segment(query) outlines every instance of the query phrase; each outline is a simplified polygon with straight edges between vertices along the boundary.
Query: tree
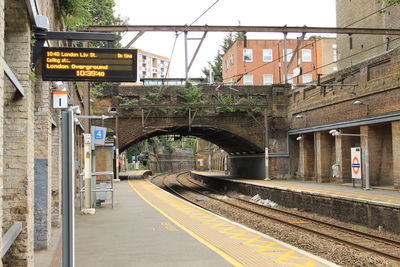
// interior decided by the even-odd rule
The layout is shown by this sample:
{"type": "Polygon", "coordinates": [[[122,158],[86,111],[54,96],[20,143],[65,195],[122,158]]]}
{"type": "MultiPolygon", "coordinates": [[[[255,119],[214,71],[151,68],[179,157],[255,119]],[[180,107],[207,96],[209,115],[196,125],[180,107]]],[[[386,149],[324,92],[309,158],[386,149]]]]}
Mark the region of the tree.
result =
{"type": "Polygon", "coordinates": [[[96,0],[61,0],[61,11],[65,26],[67,31],[76,31],[81,30],[85,27],[91,25],[120,25],[123,21],[119,16],[115,16],[113,10],[115,4],[115,0],[104,0],[100,1],[96,0]]]}
{"type": "MultiPolygon", "coordinates": [[[[209,62],[209,65],[211,65],[212,73],[213,71],[214,82],[221,82],[223,81],[222,76],[222,63],[223,65],[222,59],[224,55],[234,43],[238,40],[242,40],[246,37],[244,33],[236,33],[235,35],[231,33],[228,33],[225,37],[222,44],[215,57],[213,63],[209,62]]],[[[203,67],[202,71],[206,78],[205,77],[206,81],[210,73],[210,69],[207,67],[203,67]]]]}

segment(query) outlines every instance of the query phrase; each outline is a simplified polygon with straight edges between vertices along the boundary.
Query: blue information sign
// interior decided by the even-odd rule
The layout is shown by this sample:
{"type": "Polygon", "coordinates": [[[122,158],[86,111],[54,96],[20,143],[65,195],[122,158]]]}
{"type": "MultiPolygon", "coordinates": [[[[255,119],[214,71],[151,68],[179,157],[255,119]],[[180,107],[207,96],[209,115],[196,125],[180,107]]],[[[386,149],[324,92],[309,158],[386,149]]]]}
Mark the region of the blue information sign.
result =
{"type": "Polygon", "coordinates": [[[95,139],[103,139],[104,137],[104,131],[102,130],[95,130],[95,139]]]}

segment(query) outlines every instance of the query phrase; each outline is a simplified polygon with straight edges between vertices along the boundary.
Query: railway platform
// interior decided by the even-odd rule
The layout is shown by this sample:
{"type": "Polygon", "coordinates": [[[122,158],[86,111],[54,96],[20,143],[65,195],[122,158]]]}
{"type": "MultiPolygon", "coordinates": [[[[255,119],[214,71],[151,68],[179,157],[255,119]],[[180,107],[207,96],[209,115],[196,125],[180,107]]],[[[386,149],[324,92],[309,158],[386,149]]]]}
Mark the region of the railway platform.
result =
{"type": "Polygon", "coordinates": [[[335,218],[339,220],[364,226],[374,229],[384,229],[390,232],[400,234],[400,191],[393,188],[377,187],[373,187],[372,190],[365,191],[359,186],[354,188],[348,184],[315,183],[315,182],[292,180],[262,180],[244,179],[232,177],[221,172],[193,171],[190,174],[197,179],[220,187],[223,186],[227,190],[233,190],[248,195],[260,194],[262,198],[266,198],[286,207],[295,208],[329,217],[335,218]]]}
{"type": "Polygon", "coordinates": [[[309,181],[289,180],[271,180],[247,179],[232,177],[221,172],[196,171],[192,171],[192,173],[215,178],[224,179],[235,182],[255,185],[278,189],[284,190],[288,190],[311,193],[317,195],[322,195],[339,198],[354,200],[392,206],[398,206],[400,209],[400,190],[389,187],[375,187],[371,190],[365,191],[358,184],[355,188],[350,184],[317,183],[309,181]]]}
{"type": "Polygon", "coordinates": [[[97,208],[95,215],[76,215],[76,266],[224,266],[337,266],[332,263],[243,226],[212,214],[171,195],[154,186],[148,180],[130,179],[115,184],[115,208],[106,206],[97,208]]]}

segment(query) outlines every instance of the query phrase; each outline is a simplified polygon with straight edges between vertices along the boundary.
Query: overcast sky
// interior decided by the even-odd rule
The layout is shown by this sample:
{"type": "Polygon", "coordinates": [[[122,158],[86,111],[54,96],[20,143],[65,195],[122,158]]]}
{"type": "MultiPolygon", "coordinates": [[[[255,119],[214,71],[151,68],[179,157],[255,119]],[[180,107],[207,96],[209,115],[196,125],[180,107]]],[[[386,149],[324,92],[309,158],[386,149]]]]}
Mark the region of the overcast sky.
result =
{"type": "MultiPolygon", "coordinates": [[[[267,26],[281,26],[285,25],[292,26],[313,26],[336,27],[335,0],[220,0],[193,25],[218,25],[267,26]]],[[[217,0],[116,0],[115,13],[128,20],[128,24],[133,25],[181,25],[190,24],[217,0]]],[[[149,52],[170,58],[175,38],[175,33],[169,33],[146,33],[135,42],[133,46],[149,52]]],[[[203,76],[201,70],[208,62],[213,60],[226,33],[208,33],[194,64],[189,73],[190,78],[203,76]]],[[[184,77],[184,43],[183,34],[179,36],[171,62],[170,77],[184,77]]],[[[282,39],[284,34],[261,33],[263,34],[247,34],[248,39],[282,39]]],[[[125,33],[122,43],[127,44],[137,33],[125,33]]],[[[189,41],[189,57],[193,53],[198,41],[189,41]]],[[[202,33],[189,33],[188,37],[201,37],[202,33]]],[[[290,39],[299,35],[289,35],[290,39]]]]}

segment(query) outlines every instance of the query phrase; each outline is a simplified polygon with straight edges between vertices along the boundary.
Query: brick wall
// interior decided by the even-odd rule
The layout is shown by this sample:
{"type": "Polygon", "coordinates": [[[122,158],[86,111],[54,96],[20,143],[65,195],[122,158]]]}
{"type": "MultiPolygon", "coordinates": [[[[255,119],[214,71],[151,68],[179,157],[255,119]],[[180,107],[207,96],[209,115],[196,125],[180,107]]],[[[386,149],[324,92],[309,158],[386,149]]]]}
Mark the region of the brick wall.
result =
{"type": "Polygon", "coordinates": [[[4,94],[4,177],[3,214],[3,232],[7,230],[14,222],[19,221],[23,223],[23,231],[3,260],[4,264],[8,266],[33,266],[33,211],[34,141],[34,96],[33,87],[29,78],[30,62],[30,51],[31,31],[25,1],[21,0],[5,0],[5,59],[25,89],[25,97],[19,97],[15,87],[6,79],[4,94]]]}
{"type": "Polygon", "coordinates": [[[58,127],[53,127],[52,132],[52,154],[51,156],[53,164],[52,165],[52,180],[51,184],[52,188],[51,194],[52,204],[51,203],[52,209],[51,213],[52,215],[51,222],[53,227],[61,227],[61,135],[61,124],[60,118],[56,120],[56,121],[58,127]]]}
{"type": "Polygon", "coordinates": [[[40,75],[38,74],[35,85],[35,167],[35,209],[34,213],[35,227],[35,249],[44,249],[48,247],[51,234],[51,191],[52,163],[53,161],[51,157],[52,153],[52,133],[50,104],[51,94],[49,84],[48,82],[43,82],[40,75]]]}
{"type": "Polygon", "coordinates": [[[383,113],[396,111],[400,109],[400,103],[392,100],[400,98],[400,93],[398,81],[400,78],[400,47],[392,52],[374,58],[354,66],[324,77],[321,83],[338,84],[335,86],[313,86],[306,88],[299,88],[291,91],[289,95],[289,113],[293,114],[291,124],[292,129],[305,127],[305,119],[307,120],[307,127],[320,124],[369,116],[383,113]],[[365,106],[352,104],[356,99],[368,104],[368,115],[365,106]],[[295,114],[302,114],[304,119],[294,119],[295,114]],[[355,86],[342,86],[339,84],[355,84],[355,86]],[[384,69],[380,71],[377,69],[384,69]]]}
{"type": "Polygon", "coordinates": [[[392,148],[393,156],[393,172],[394,186],[398,188],[400,188],[400,121],[394,121],[396,122],[392,122],[392,140],[393,150],[392,148]]]}
{"type": "MultiPolygon", "coordinates": [[[[4,115],[3,111],[4,97],[4,81],[5,77],[2,63],[0,65],[0,133],[3,133],[4,129],[4,115]]],[[[3,144],[4,140],[3,138],[3,134],[0,134],[0,207],[3,207],[3,182],[4,178],[3,174],[4,172],[3,157],[4,154],[3,149],[3,144]]],[[[4,0],[0,0],[0,59],[4,59],[4,4],[4,0]]],[[[2,229],[3,223],[3,210],[4,209],[0,208],[0,229],[2,229]]],[[[0,240],[0,245],[1,247],[3,242],[2,239],[2,234],[0,240]]],[[[0,267],[2,266],[2,262],[0,260],[0,267]]]]}
{"type": "MultiPolygon", "coordinates": [[[[399,28],[400,24],[400,6],[398,5],[385,9],[385,12],[379,12],[362,20],[360,19],[365,17],[384,7],[384,5],[374,0],[336,0],[337,27],[346,27],[352,23],[350,27],[365,28],[399,28]],[[361,20],[358,22],[354,24],[353,23],[359,20],[361,20]]],[[[338,59],[340,60],[352,55],[357,55],[348,59],[338,62],[339,69],[340,69],[350,66],[394,48],[400,45],[400,40],[397,36],[375,35],[352,35],[353,47],[350,51],[349,35],[337,35],[338,59]],[[386,44],[388,36],[390,43],[386,44]]]]}

